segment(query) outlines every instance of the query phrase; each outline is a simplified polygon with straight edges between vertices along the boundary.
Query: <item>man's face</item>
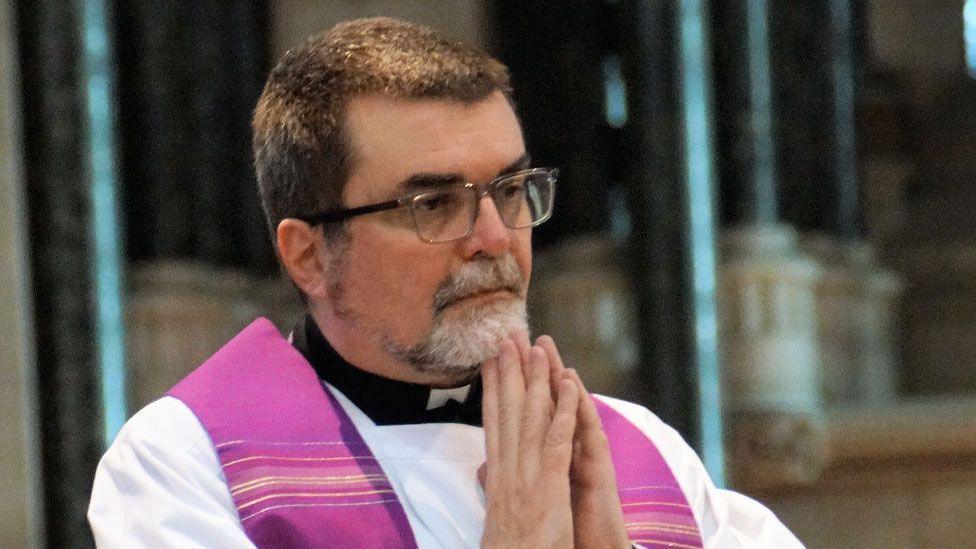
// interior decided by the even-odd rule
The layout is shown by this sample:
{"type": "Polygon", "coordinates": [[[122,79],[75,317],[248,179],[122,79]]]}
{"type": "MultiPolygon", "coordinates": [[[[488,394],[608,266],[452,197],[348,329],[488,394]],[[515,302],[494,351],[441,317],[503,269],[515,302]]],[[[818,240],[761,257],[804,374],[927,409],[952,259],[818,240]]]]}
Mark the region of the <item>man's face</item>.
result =
{"type": "MultiPolygon", "coordinates": [[[[427,244],[418,237],[408,208],[353,218],[348,225],[350,241],[334,274],[332,304],[336,313],[371,342],[399,361],[448,383],[473,375],[472,367],[494,354],[498,337],[525,325],[524,300],[531,268],[531,229],[511,230],[503,224],[491,199],[486,196],[479,203],[480,211],[471,235],[446,243],[427,244]]],[[[353,168],[343,196],[347,208],[375,203],[425,190],[422,182],[456,178],[459,182],[486,183],[506,172],[525,167],[526,158],[521,129],[511,107],[500,92],[470,105],[443,99],[397,99],[375,96],[354,99],[347,107],[346,127],[351,140],[353,168]]]]}

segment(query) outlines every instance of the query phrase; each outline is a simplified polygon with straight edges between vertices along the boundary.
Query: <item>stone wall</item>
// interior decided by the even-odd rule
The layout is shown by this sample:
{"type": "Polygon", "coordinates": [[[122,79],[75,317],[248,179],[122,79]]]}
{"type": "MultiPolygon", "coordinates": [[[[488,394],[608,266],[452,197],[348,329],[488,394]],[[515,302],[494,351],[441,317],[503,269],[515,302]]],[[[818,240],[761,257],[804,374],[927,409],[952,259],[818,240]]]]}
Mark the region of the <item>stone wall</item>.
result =
{"type": "Polygon", "coordinates": [[[621,253],[606,237],[594,236],[570,240],[535,256],[528,302],[532,330],[535,335],[550,334],[555,338],[562,358],[568,366],[577,369],[590,391],[625,398],[630,392],[627,384],[632,378],[638,357],[634,306],[629,278],[617,258],[621,253]]]}
{"type": "Polygon", "coordinates": [[[128,297],[126,307],[129,408],[134,411],[160,397],[173,385],[205,360],[241,329],[259,316],[269,317],[283,333],[288,333],[302,315],[296,292],[281,278],[261,278],[249,276],[237,271],[184,262],[149,262],[134,266],[130,272],[128,297]]]}
{"type": "Polygon", "coordinates": [[[881,408],[836,410],[828,415],[826,425],[829,441],[829,460],[823,472],[815,481],[807,483],[787,483],[761,488],[744,485],[736,486],[766,503],[810,548],[863,548],[976,547],[976,440],[976,399],[902,400],[881,408]]]}

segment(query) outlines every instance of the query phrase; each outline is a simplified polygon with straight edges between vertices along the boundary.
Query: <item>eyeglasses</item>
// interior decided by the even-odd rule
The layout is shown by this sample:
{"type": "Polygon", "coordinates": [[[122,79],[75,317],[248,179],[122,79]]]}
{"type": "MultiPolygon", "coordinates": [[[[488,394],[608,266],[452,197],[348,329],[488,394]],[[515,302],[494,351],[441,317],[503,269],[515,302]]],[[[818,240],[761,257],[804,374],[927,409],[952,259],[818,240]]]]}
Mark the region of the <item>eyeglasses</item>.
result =
{"type": "Polygon", "coordinates": [[[341,222],[352,217],[404,207],[410,208],[417,233],[422,240],[429,243],[442,243],[467,237],[472,233],[478,215],[481,198],[487,195],[491,197],[502,221],[508,228],[517,229],[537,226],[550,218],[552,213],[555,184],[559,170],[550,168],[537,168],[521,171],[499,177],[483,186],[468,183],[419,193],[380,203],[351,208],[342,208],[328,212],[297,218],[312,225],[341,222]]]}

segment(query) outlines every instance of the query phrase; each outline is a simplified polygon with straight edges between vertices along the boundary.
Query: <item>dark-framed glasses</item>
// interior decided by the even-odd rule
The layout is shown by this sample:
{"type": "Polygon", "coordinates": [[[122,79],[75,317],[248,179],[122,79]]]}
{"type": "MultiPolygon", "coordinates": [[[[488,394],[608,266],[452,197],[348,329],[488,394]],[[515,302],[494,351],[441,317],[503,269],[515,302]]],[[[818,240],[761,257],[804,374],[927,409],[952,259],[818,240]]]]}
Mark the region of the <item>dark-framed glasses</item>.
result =
{"type": "Polygon", "coordinates": [[[312,225],[339,222],[357,216],[405,207],[410,209],[418,236],[425,242],[440,243],[464,238],[472,233],[478,215],[481,198],[487,195],[491,197],[503,223],[512,230],[537,226],[552,217],[555,183],[559,170],[552,168],[535,168],[504,175],[482,186],[471,183],[452,185],[430,190],[380,203],[351,208],[343,208],[310,216],[297,218],[312,225]]]}

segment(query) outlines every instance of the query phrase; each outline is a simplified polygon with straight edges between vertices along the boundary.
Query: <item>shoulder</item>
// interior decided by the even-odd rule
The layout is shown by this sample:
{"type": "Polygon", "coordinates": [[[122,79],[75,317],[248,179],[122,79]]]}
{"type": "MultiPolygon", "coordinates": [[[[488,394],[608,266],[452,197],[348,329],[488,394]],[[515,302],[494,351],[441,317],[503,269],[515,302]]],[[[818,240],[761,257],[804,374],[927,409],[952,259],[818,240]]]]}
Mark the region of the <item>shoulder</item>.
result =
{"type": "Polygon", "coordinates": [[[649,410],[637,404],[597,394],[599,400],[617,412],[649,438],[661,454],[688,500],[707,546],[736,547],[803,547],[792,533],[766,507],[745,495],[716,487],[697,454],[676,430],[669,426],[649,410]]]}
{"type": "Polygon", "coordinates": [[[113,484],[123,479],[128,483],[145,487],[150,485],[169,486],[173,478],[178,477],[185,488],[212,490],[215,485],[223,485],[223,471],[210,437],[193,412],[180,400],[167,396],[149,404],[128,420],[99,462],[93,489],[93,501],[103,493],[110,493],[116,488],[113,484]]]}
{"type": "Polygon", "coordinates": [[[599,400],[615,411],[640,430],[657,445],[662,454],[679,450],[683,453],[690,452],[695,455],[693,451],[675,429],[668,425],[646,407],[627,401],[602,395],[593,395],[599,400]]]}
{"type": "Polygon", "coordinates": [[[700,497],[716,487],[696,452],[684,439],[679,432],[667,424],[645,407],[631,402],[601,395],[595,395],[599,400],[617,412],[646,436],[654,445],[671,470],[679,484],[689,499],[700,497]]]}
{"type": "Polygon", "coordinates": [[[241,527],[218,458],[208,435],[193,413],[180,400],[165,396],[143,408],[126,423],[97,466],[88,512],[88,518],[98,546],[155,547],[252,547],[241,527]]]}
{"type": "Polygon", "coordinates": [[[600,401],[616,411],[632,422],[643,421],[656,421],[662,425],[665,424],[645,407],[638,404],[605,395],[594,394],[593,396],[600,401]]]}
{"type": "Polygon", "coordinates": [[[678,431],[667,424],[647,408],[638,404],[602,395],[594,395],[602,402],[614,410],[644,434],[656,447],[686,494],[700,493],[715,486],[696,451],[689,445],[678,431]]]}
{"type": "Polygon", "coordinates": [[[196,456],[202,458],[213,457],[216,464],[215,452],[208,434],[192,411],[182,402],[176,398],[165,396],[151,403],[142,409],[126,422],[104,457],[109,458],[119,452],[134,449],[161,451],[167,454],[181,454],[190,457],[196,456]]]}

